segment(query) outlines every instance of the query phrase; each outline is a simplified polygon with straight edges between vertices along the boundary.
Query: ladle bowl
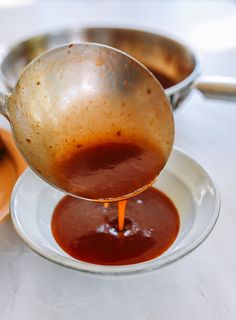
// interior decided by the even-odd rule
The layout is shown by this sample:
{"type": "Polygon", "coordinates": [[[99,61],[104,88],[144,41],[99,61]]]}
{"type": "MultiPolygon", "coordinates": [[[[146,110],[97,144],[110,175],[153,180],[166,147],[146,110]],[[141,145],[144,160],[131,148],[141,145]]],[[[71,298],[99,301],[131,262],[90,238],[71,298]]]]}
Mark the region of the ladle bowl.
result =
{"type": "MultiPolygon", "coordinates": [[[[90,43],[79,43],[62,46],[46,52],[35,59],[25,68],[12,92],[8,95],[0,92],[0,111],[10,122],[15,141],[22,155],[31,168],[42,178],[54,186],[59,187],[63,191],[69,193],[70,191],[58,185],[55,176],[55,163],[58,159],[68,157],[78,146],[90,144],[96,138],[106,137],[106,141],[115,141],[120,138],[116,133],[121,130],[125,136],[131,136],[137,139],[143,139],[158,146],[165,157],[166,163],[173,145],[174,128],[171,108],[163,89],[154,76],[140,63],[126,54],[120,51],[107,46],[90,43]]],[[[100,201],[105,199],[94,199],[100,201]]]]}

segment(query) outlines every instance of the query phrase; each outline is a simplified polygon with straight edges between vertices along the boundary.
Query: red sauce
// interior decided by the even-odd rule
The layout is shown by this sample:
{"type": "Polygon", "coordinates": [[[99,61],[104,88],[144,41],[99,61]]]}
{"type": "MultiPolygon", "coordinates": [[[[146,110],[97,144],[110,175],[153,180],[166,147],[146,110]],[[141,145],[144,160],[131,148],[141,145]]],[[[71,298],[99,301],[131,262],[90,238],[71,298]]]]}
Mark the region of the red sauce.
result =
{"type": "Polygon", "coordinates": [[[103,205],[99,203],[78,199],[68,196],[64,197],[59,203],[55,209],[52,219],[51,227],[54,238],[61,248],[70,255],[77,259],[91,263],[105,265],[124,265],[143,262],[157,257],[167,250],[175,240],[179,229],[179,218],[177,210],[171,200],[161,192],[153,188],[149,188],[148,190],[132,198],[127,202],[126,213],[123,232],[119,232],[117,213],[117,204],[113,203],[103,205]]]}
{"type": "Polygon", "coordinates": [[[125,215],[127,200],[122,200],[124,201],[119,201],[118,204],[118,231],[121,232],[124,230],[125,220],[125,215]]]}
{"type": "Polygon", "coordinates": [[[158,71],[154,70],[151,68],[148,69],[153,73],[153,74],[159,81],[164,89],[166,89],[176,84],[177,82],[165,74],[162,73],[158,71]]]}
{"type": "Polygon", "coordinates": [[[111,142],[109,143],[95,144],[90,146],[80,147],[71,154],[55,164],[56,170],[55,179],[58,186],[71,193],[81,197],[98,200],[103,199],[119,198],[123,196],[131,194],[142,188],[151,184],[165,165],[166,160],[161,151],[144,144],[129,142],[111,142]]]}

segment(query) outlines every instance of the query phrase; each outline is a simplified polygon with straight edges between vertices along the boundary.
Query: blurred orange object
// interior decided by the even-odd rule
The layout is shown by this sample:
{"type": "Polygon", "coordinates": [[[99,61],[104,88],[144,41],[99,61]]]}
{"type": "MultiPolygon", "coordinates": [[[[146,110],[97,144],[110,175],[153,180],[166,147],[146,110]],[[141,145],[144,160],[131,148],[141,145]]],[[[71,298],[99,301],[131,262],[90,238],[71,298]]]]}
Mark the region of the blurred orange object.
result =
{"type": "Polygon", "coordinates": [[[0,223],[6,220],[9,215],[9,205],[11,193],[16,181],[20,175],[25,169],[27,166],[18,151],[15,145],[12,137],[10,133],[5,130],[0,128],[0,223]]]}

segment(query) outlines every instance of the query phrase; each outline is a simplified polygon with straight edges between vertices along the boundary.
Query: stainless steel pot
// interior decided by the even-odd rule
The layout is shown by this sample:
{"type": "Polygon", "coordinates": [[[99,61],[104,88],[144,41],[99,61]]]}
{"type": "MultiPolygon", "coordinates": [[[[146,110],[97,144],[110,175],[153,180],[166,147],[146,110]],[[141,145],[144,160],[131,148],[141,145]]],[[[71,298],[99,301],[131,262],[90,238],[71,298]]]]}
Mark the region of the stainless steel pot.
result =
{"type": "Polygon", "coordinates": [[[105,44],[119,49],[129,54],[137,59],[145,65],[152,71],[160,73],[171,80],[173,84],[165,90],[174,111],[182,102],[194,87],[203,93],[205,97],[230,100],[236,101],[236,79],[225,77],[199,77],[200,73],[200,63],[197,54],[187,46],[167,36],[138,30],[110,28],[85,28],[76,30],[64,30],[45,34],[33,37],[10,48],[6,52],[2,59],[0,71],[5,84],[10,89],[14,88],[17,81],[22,70],[30,61],[43,52],[47,50],[67,43],[84,41],[105,44]]]}

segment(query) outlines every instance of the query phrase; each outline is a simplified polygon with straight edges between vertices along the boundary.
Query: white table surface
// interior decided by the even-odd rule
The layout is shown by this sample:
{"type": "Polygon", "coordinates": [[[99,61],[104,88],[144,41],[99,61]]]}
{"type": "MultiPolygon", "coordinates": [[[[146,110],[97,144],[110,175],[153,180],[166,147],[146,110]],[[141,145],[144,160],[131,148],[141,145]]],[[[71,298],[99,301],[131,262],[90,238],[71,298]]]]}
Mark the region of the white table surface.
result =
{"type": "MultiPolygon", "coordinates": [[[[42,320],[78,319],[85,320],[103,319],[168,320],[178,319],[185,320],[236,320],[236,202],[236,103],[205,101],[198,92],[193,92],[182,108],[175,113],[176,129],[176,145],[189,153],[207,169],[218,185],[222,199],[222,206],[220,218],[210,237],[197,249],[188,256],[172,265],[158,271],[134,278],[100,279],[86,276],[75,271],[69,270],[51,263],[31,251],[21,240],[15,232],[10,221],[0,226],[0,320],[42,320]]],[[[125,26],[165,31],[188,42],[203,54],[203,74],[218,74],[236,76],[236,1],[198,1],[178,2],[177,1],[106,1],[79,1],[59,3],[42,1],[38,4],[18,6],[0,7],[0,45],[4,46],[36,33],[60,27],[99,25],[125,26]]],[[[6,122],[1,118],[0,125],[7,126],[6,122]]]]}

